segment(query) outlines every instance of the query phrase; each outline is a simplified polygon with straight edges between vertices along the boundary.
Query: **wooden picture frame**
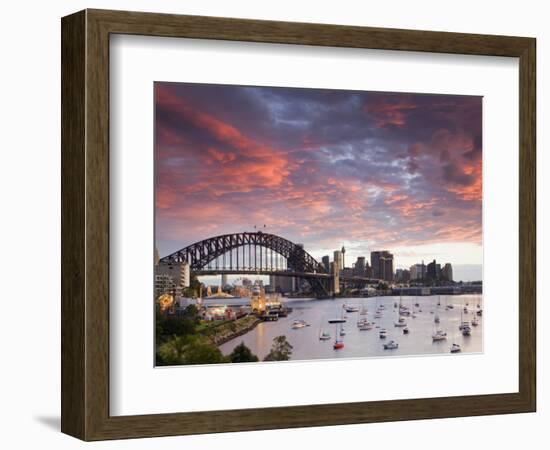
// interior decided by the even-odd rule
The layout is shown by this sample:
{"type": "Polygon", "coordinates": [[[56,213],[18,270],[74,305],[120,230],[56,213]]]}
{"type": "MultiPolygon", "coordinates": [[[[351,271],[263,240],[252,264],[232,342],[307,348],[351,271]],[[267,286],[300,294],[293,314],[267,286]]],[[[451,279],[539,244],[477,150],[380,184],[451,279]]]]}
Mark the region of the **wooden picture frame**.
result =
{"type": "Polygon", "coordinates": [[[86,440],[130,438],[406,420],[511,413],[536,411],[536,245],[535,75],[536,41],[532,38],[281,22],[99,10],[86,10],[62,18],[62,365],[62,432],[86,440]],[[122,34],[358,48],[513,57],[519,58],[520,175],[519,228],[520,258],[519,271],[519,391],[514,393],[268,408],[133,416],[109,416],[109,38],[110,34],[122,34]]]}

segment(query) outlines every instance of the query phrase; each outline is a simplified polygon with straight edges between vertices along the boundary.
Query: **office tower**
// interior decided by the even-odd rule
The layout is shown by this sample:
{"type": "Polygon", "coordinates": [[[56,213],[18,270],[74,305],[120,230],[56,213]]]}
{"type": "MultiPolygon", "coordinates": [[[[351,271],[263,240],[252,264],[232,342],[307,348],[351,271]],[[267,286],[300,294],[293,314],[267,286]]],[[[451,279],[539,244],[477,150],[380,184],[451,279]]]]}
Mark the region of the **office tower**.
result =
{"type": "Polygon", "coordinates": [[[329,257],[330,256],[326,255],[322,257],[322,264],[324,267],[327,273],[330,272],[330,262],[329,257]]]}

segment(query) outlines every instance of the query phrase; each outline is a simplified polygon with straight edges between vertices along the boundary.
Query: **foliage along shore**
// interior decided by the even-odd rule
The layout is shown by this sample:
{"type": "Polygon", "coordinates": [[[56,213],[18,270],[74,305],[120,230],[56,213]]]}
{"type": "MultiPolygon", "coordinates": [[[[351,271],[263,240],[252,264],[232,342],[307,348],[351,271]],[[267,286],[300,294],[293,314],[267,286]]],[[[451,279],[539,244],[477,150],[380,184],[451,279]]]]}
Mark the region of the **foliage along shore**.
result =
{"type": "MultiPolygon", "coordinates": [[[[157,307],[156,316],[156,365],[162,366],[179,365],[252,362],[260,360],[242,343],[236,346],[231,354],[224,356],[218,346],[246,333],[254,328],[260,321],[257,317],[250,315],[233,321],[211,322],[206,322],[201,319],[199,312],[195,306],[190,306],[180,315],[174,316],[163,314],[157,307]]],[[[263,361],[276,361],[289,360],[292,353],[292,345],[287,341],[285,336],[274,337],[272,349],[263,361]]]]}

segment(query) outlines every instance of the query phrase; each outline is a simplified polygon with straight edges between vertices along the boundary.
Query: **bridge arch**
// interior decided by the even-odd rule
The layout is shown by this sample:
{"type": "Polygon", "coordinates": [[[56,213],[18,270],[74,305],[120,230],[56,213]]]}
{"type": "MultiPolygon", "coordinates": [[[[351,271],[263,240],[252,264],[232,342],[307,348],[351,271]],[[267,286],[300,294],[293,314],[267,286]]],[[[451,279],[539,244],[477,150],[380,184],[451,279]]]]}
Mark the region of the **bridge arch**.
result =
{"type": "MultiPolygon", "coordinates": [[[[262,249],[267,249],[280,255],[285,259],[287,268],[293,272],[304,274],[328,274],[325,267],[317,261],[300,245],[294,243],[280,236],[269,233],[259,232],[246,232],[220,235],[199,241],[177,251],[160,259],[159,264],[165,264],[187,262],[191,270],[198,271],[207,268],[209,264],[228,253],[231,255],[231,268],[236,270],[243,269],[243,273],[251,271],[258,273],[268,272],[269,258],[263,259],[262,249]],[[259,265],[258,264],[258,249],[260,250],[259,265]],[[235,255],[235,264],[233,264],[233,255],[235,255]],[[250,260],[253,254],[254,261],[250,260]]],[[[328,290],[326,281],[314,277],[300,276],[307,279],[315,292],[319,295],[328,295],[328,290]]]]}

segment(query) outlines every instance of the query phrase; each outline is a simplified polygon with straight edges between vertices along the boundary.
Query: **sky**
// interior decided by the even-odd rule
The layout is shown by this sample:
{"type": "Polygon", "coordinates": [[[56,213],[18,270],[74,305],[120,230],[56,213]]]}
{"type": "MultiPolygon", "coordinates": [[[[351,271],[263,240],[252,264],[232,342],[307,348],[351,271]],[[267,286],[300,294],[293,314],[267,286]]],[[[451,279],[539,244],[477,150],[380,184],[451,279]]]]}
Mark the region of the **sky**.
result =
{"type": "Polygon", "coordinates": [[[303,245],[317,259],[345,245],[347,267],[359,256],[369,256],[371,250],[390,250],[394,255],[395,268],[406,268],[423,260],[454,264],[455,279],[481,279],[482,244],[482,97],[468,96],[218,85],[156,82],[155,87],[155,208],[156,244],[161,257],[207,237],[233,232],[254,231],[254,225],[303,245]]]}

